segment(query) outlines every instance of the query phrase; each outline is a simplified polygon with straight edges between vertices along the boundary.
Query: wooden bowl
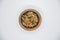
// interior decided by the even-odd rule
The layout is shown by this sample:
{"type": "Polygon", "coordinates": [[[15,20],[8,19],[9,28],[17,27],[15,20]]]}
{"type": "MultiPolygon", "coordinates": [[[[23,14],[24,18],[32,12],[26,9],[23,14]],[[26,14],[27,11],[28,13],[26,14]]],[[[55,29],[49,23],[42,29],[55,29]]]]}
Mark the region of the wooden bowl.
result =
{"type": "Polygon", "coordinates": [[[32,31],[36,29],[40,26],[42,18],[41,20],[41,16],[39,12],[34,9],[27,9],[23,11],[22,12],[19,16],[19,25],[24,29],[28,31],[32,31]]]}

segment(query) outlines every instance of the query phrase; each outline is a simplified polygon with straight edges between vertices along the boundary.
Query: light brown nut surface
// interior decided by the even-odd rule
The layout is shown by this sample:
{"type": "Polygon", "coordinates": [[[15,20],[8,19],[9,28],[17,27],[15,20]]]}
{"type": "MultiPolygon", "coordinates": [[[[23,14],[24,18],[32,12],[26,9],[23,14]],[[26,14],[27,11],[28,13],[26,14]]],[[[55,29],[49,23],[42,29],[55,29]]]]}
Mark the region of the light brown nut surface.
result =
{"type": "Polygon", "coordinates": [[[24,10],[20,15],[19,18],[19,23],[23,29],[30,31],[31,31],[38,28],[41,23],[41,15],[39,14],[40,13],[33,9],[28,9],[24,10]]]}

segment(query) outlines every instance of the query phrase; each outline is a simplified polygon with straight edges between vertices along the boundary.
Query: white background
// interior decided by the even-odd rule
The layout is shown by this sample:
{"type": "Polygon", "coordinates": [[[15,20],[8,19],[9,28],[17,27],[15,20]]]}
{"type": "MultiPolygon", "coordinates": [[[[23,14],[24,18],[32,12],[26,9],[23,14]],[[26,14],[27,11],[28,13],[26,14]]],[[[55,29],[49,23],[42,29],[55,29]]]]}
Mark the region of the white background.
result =
{"type": "Polygon", "coordinates": [[[60,0],[0,0],[0,40],[60,40],[59,37],[60,39],[60,0]],[[42,17],[42,21],[41,25],[37,30],[29,32],[30,31],[26,31],[22,29],[19,25],[18,20],[19,15],[22,11],[23,10],[26,8],[34,8],[39,11],[42,17]]]}

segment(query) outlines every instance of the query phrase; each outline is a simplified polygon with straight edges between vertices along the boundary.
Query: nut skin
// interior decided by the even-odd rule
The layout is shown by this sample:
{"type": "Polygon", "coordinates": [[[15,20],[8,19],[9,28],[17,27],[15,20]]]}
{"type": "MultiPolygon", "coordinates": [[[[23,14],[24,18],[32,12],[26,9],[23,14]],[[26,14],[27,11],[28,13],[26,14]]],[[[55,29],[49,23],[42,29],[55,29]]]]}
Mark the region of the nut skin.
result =
{"type": "Polygon", "coordinates": [[[19,25],[24,29],[28,31],[32,31],[38,28],[41,23],[41,16],[39,12],[34,9],[27,9],[23,11],[22,12],[19,17],[19,25]]]}

